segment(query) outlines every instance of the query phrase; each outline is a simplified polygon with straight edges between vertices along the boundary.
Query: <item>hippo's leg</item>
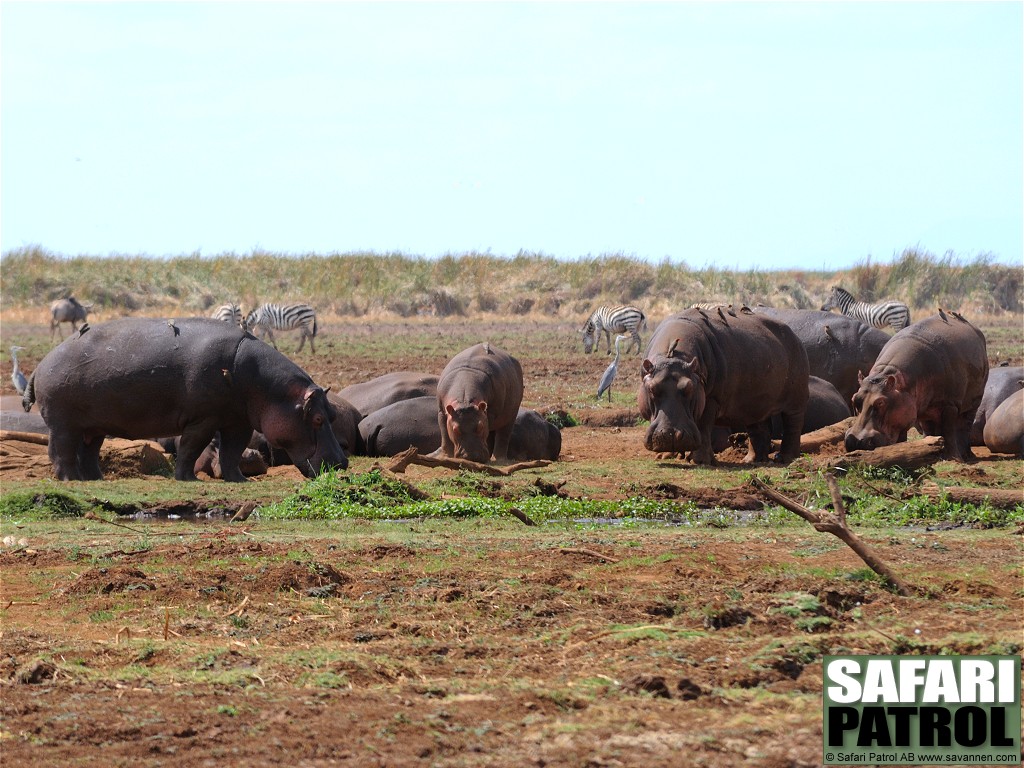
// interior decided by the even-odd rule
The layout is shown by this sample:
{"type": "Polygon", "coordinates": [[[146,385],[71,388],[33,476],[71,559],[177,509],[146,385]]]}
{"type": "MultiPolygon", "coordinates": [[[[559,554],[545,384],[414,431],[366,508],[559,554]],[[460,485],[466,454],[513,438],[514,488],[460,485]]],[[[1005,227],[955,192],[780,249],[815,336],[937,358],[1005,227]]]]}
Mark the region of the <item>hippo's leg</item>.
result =
{"type": "Polygon", "coordinates": [[[783,463],[791,462],[800,455],[800,438],[804,423],[805,411],[793,413],[782,412],[781,417],[783,431],[780,452],[775,456],[776,461],[783,463]]]}
{"type": "Polygon", "coordinates": [[[941,407],[937,432],[943,437],[945,444],[942,454],[943,458],[958,461],[962,461],[969,456],[973,457],[968,444],[961,439],[961,419],[956,406],[947,402],[941,407]]]}
{"type": "Polygon", "coordinates": [[[243,482],[248,481],[240,469],[241,457],[252,436],[252,428],[247,424],[242,426],[222,429],[219,449],[220,465],[222,479],[228,482],[243,482]]]}
{"type": "Polygon", "coordinates": [[[770,418],[747,427],[748,439],[748,452],[742,463],[768,462],[771,448],[771,429],[770,418]]]}
{"type": "Polygon", "coordinates": [[[515,425],[513,420],[513,422],[500,429],[494,431],[494,443],[493,456],[496,462],[507,462],[509,445],[513,429],[515,425]]]}
{"type": "Polygon", "coordinates": [[[83,480],[102,480],[103,476],[99,461],[100,451],[105,437],[101,435],[97,437],[85,438],[80,445],[78,458],[83,480]]]}
{"type": "Polygon", "coordinates": [[[431,454],[432,456],[445,457],[453,457],[455,453],[455,447],[448,432],[447,419],[447,414],[443,411],[439,410],[438,415],[438,422],[441,439],[441,444],[439,448],[431,454]]]}
{"type": "Polygon", "coordinates": [[[713,449],[712,434],[719,409],[717,402],[708,401],[697,425],[700,436],[700,446],[689,453],[689,459],[696,464],[705,464],[709,465],[717,463],[713,449]]]}
{"type": "Polygon", "coordinates": [[[180,440],[175,466],[175,479],[183,481],[194,481],[198,480],[194,470],[197,461],[214,437],[217,424],[211,419],[190,424],[183,429],[180,440]]]}
{"type": "Polygon", "coordinates": [[[83,441],[81,433],[63,430],[51,429],[48,444],[48,454],[56,477],[60,480],[84,480],[79,463],[79,451],[83,441]]]}

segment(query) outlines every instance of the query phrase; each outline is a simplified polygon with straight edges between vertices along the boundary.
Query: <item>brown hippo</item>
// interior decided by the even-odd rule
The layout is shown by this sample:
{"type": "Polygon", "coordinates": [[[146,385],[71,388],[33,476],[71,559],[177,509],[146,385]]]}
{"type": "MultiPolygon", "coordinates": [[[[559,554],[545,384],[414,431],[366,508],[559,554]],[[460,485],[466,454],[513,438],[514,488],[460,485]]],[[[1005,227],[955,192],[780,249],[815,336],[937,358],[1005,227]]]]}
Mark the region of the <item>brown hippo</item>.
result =
{"type": "MultiPolygon", "coordinates": [[[[223,473],[220,464],[220,435],[217,433],[195,462],[193,469],[197,476],[202,472],[216,479],[223,479],[223,473]]],[[[244,476],[249,477],[266,474],[268,466],[266,461],[259,451],[250,447],[244,450],[239,461],[239,469],[244,476]]],[[[176,458],[180,444],[180,436],[159,438],[155,441],[170,455],[176,458]]]]}
{"type": "Polygon", "coordinates": [[[365,382],[350,385],[340,390],[339,395],[357,408],[362,418],[395,402],[423,396],[436,397],[438,377],[432,374],[410,371],[397,371],[380,376],[365,382]]]}
{"type": "Polygon", "coordinates": [[[312,478],[326,468],[347,467],[347,459],[330,427],[335,413],[323,390],[291,360],[237,327],[208,318],[187,318],[175,321],[149,318],[125,318],[94,326],[86,325],[46,355],[35,369],[24,398],[27,407],[36,400],[50,431],[49,456],[59,480],[90,480],[102,478],[98,457],[105,435],[130,438],[181,434],[174,476],[180,480],[195,480],[194,464],[218,430],[221,436],[220,459],[224,480],[244,481],[238,463],[254,429],[264,432],[271,444],[285,449],[302,474],[312,478]]]}
{"type": "Polygon", "coordinates": [[[1006,366],[990,368],[983,396],[972,425],[970,435],[970,445],[985,445],[984,430],[987,420],[1000,404],[1010,395],[1024,387],[1024,366],[1006,366]]]}
{"type": "Polygon", "coordinates": [[[644,440],[648,450],[659,452],[688,452],[695,463],[713,463],[712,431],[715,424],[749,432],[750,451],[744,461],[767,461],[770,445],[770,418],[780,413],[784,429],[779,460],[790,461],[798,455],[800,436],[808,399],[808,357],[795,333],[785,323],[765,316],[743,313],[733,315],[690,308],[660,323],[649,344],[642,365],[643,379],[637,396],[641,416],[651,421],[644,440]]]}
{"type": "MultiPolygon", "coordinates": [[[[425,456],[440,447],[441,439],[437,416],[438,409],[436,397],[420,397],[394,403],[371,414],[358,424],[367,456],[392,456],[414,446],[425,456]]],[[[561,432],[535,411],[521,407],[518,411],[510,440],[507,458],[511,460],[558,459],[561,446],[561,432]]],[[[494,433],[490,433],[489,443],[492,448],[494,433]]]]}
{"type": "Polygon", "coordinates": [[[1019,456],[1024,455],[1024,389],[1019,389],[1001,402],[993,412],[987,421],[984,428],[984,443],[994,453],[1007,453],[1019,456]]]}
{"type": "MultiPolygon", "coordinates": [[[[331,429],[345,455],[363,454],[363,446],[358,427],[362,415],[347,400],[332,392],[327,392],[327,399],[335,411],[336,416],[331,423],[331,429]]],[[[292,463],[289,458],[287,452],[282,449],[271,446],[261,432],[254,432],[248,447],[261,455],[267,466],[280,466],[292,463]]]]}
{"type": "Polygon", "coordinates": [[[493,454],[488,442],[490,433],[494,433],[493,456],[499,462],[507,459],[509,442],[524,390],[522,369],[519,361],[504,351],[486,342],[464,350],[453,357],[442,371],[437,387],[438,425],[441,435],[440,455],[486,463],[493,454]]]}
{"type": "Polygon", "coordinates": [[[807,354],[810,374],[832,383],[844,399],[848,416],[852,414],[851,398],[859,386],[859,377],[871,368],[883,346],[888,342],[891,336],[883,331],[869,326],[854,318],[818,310],[779,309],[769,307],[757,306],[752,309],[756,314],[768,316],[786,323],[799,338],[807,354]]]}
{"type": "Polygon", "coordinates": [[[973,456],[969,440],[970,428],[983,395],[988,374],[986,342],[983,333],[960,315],[943,313],[915,323],[896,333],[883,348],[876,362],[853,398],[856,420],[845,435],[846,450],[870,449],[905,441],[909,428],[914,426],[925,435],[941,435],[945,440],[943,457],[962,461],[973,456]]]}

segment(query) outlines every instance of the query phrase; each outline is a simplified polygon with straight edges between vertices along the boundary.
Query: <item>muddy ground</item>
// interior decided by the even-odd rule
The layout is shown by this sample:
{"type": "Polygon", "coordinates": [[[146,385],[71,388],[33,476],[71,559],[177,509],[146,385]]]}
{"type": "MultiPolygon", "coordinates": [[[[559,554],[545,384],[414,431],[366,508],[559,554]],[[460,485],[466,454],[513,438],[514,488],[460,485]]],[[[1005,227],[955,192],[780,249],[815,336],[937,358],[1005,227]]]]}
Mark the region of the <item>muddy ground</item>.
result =
{"type": "MultiPolygon", "coordinates": [[[[807,527],[742,526],[727,528],[553,524],[529,528],[513,520],[299,523],[251,519],[242,524],[213,521],[4,521],[0,565],[0,747],[5,765],[572,766],[808,766],[821,764],[821,655],[831,653],[1019,653],[1022,628],[1021,537],[1015,529],[871,529],[863,532],[882,557],[913,584],[916,594],[904,599],[885,589],[846,546],[807,527]]],[[[630,396],[638,380],[634,365],[621,370],[622,391],[611,405],[594,403],[592,391],[609,358],[582,356],[569,326],[541,324],[518,329],[437,323],[327,326],[316,354],[295,357],[321,383],[339,387],[396,369],[439,371],[449,355],[486,336],[524,361],[527,406],[566,410],[584,424],[564,430],[562,472],[570,490],[583,476],[592,495],[623,499],[637,492],[636,473],[656,460],[642,448],[630,396]]],[[[744,506],[734,455],[725,457],[720,484],[675,462],[663,462],[668,484],[641,483],[640,491],[744,506]]],[[[147,484],[180,487],[182,504],[229,497],[232,489],[215,480],[189,485],[150,475],[147,484]]],[[[43,451],[29,470],[0,462],[0,483],[49,487],[43,451]]],[[[1000,459],[983,452],[978,463],[945,471],[984,482],[1000,459]]],[[[297,471],[280,467],[245,490],[266,488],[268,502],[297,471]]],[[[414,483],[449,470],[413,467],[406,478],[414,483]]],[[[33,335],[41,330],[7,326],[3,333],[33,335]]],[[[75,484],[101,497],[104,484],[75,484]]],[[[766,467],[769,476],[794,470],[766,467]]]]}

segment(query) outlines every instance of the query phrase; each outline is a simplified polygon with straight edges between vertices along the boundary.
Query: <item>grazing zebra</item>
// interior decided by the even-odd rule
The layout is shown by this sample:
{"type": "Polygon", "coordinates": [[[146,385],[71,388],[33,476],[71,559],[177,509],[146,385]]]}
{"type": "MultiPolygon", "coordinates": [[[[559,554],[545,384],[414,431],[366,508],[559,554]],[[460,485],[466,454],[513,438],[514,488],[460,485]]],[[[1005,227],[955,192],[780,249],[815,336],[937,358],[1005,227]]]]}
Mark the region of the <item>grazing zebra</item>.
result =
{"type": "Polygon", "coordinates": [[[210,318],[235,324],[241,326],[243,321],[243,317],[241,309],[237,304],[223,304],[215,309],[210,318]]]}
{"type": "Polygon", "coordinates": [[[910,315],[909,308],[904,303],[893,301],[883,301],[873,304],[857,301],[852,294],[840,287],[835,286],[826,302],[822,305],[821,310],[826,312],[836,308],[844,315],[857,319],[873,327],[882,328],[889,325],[897,332],[910,325],[910,315]]]}
{"type": "Polygon", "coordinates": [[[268,336],[275,349],[276,347],[272,330],[300,330],[301,338],[298,351],[302,350],[308,337],[312,353],[315,354],[314,339],[317,333],[317,324],[315,312],[309,305],[301,304],[280,305],[276,304],[263,304],[248,314],[244,322],[244,329],[252,333],[258,328],[260,339],[268,336]]]}
{"type": "Polygon", "coordinates": [[[611,354],[611,333],[632,335],[626,350],[627,355],[635,343],[637,355],[641,352],[642,342],[638,330],[648,328],[645,314],[635,306],[618,306],[602,306],[593,312],[582,328],[584,349],[585,355],[598,348],[602,331],[607,341],[607,354],[611,354]]]}

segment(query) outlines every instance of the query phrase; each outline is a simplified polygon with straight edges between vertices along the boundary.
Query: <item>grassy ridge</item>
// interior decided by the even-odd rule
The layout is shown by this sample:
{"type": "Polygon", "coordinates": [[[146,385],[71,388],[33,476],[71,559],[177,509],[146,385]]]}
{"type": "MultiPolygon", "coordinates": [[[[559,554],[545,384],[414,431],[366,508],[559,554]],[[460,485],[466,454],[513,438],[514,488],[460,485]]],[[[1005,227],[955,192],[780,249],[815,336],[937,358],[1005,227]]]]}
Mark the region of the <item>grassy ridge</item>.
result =
{"type": "Polygon", "coordinates": [[[172,311],[202,315],[223,301],[236,301],[246,309],[266,301],[307,301],[327,316],[499,315],[510,316],[535,314],[576,318],[600,303],[635,302],[654,315],[664,315],[699,301],[718,301],[817,309],[833,284],[841,284],[862,300],[899,299],[917,311],[942,306],[982,315],[1024,311],[1024,285],[1021,269],[992,263],[986,255],[967,262],[950,253],[939,257],[909,249],[888,263],[873,262],[869,258],[847,271],[731,271],[708,266],[698,269],[665,261],[654,264],[621,254],[565,260],[523,251],[511,258],[473,252],[430,259],[396,253],[341,253],[292,256],[259,252],[204,257],[197,254],[163,258],[126,255],[65,257],[34,246],[3,253],[0,298],[5,311],[41,309],[53,300],[69,294],[94,303],[97,309],[124,312],[172,311]]]}

